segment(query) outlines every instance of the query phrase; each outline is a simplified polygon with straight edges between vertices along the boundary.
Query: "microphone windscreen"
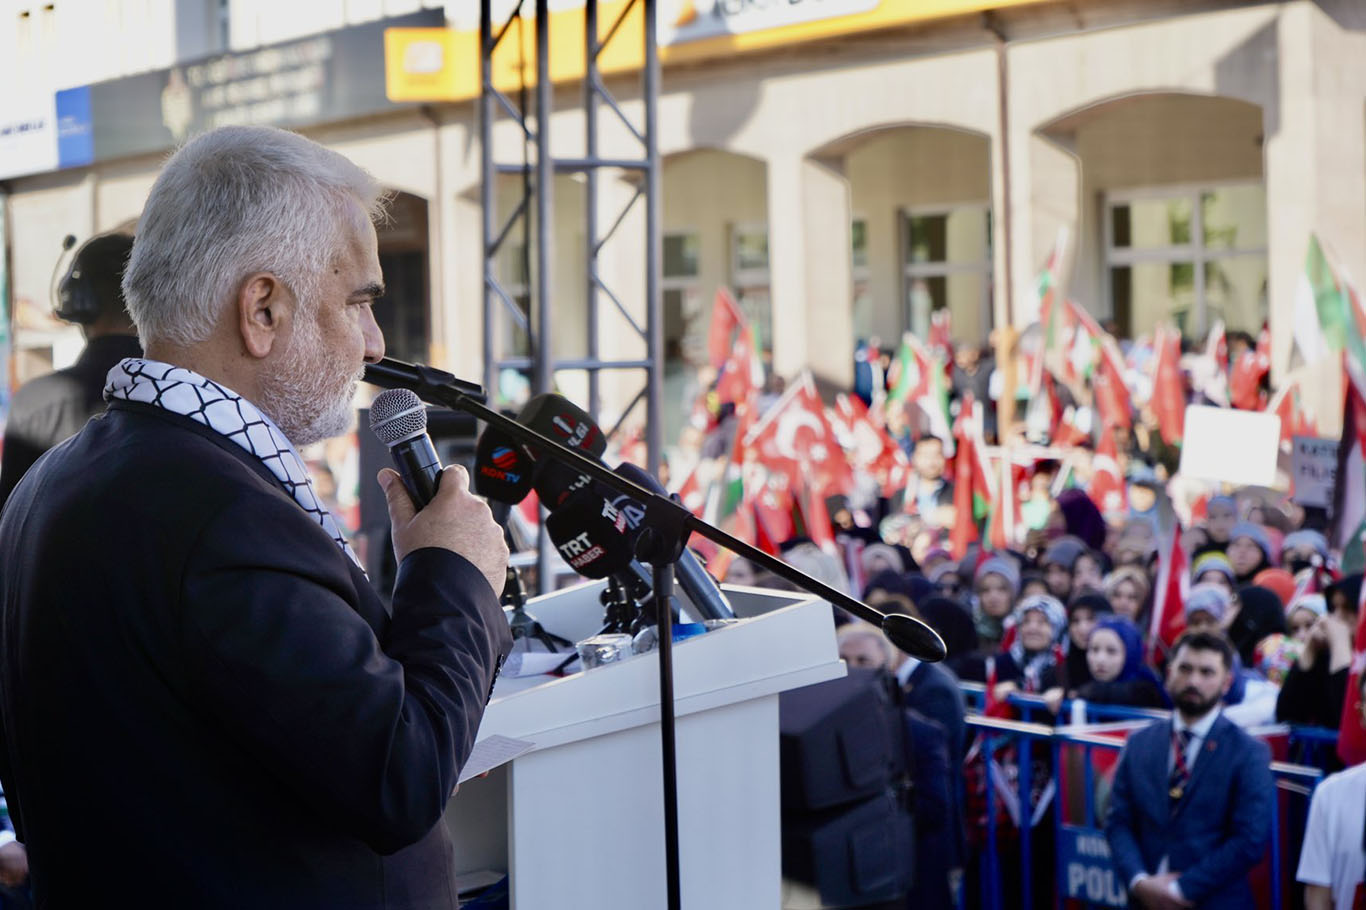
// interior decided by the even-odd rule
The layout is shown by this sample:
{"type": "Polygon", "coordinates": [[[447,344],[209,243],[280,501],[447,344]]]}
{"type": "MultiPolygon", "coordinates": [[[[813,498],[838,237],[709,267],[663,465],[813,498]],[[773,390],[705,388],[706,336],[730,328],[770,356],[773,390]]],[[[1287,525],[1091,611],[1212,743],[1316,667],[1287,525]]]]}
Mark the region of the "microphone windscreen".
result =
{"type": "Polygon", "coordinates": [[[495,427],[487,426],[481,435],[476,448],[474,478],[474,488],[476,493],[494,501],[510,504],[520,503],[532,487],[535,464],[527,450],[515,440],[495,427]]]}
{"type": "Polygon", "coordinates": [[[382,443],[389,447],[424,434],[427,427],[427,415],[425,407],[415,393],[407,389],[391,389],[380,393],[374,400],[370,408],[369,417],[371,430],[382,443]]]}
{"type": "MultiPolygon", "coordinates": [[[[527,402],[518,418],[522,424],[568,447],[577,449],[588,457],[599,459],[606,448],[606,441],[600,429],[590,416],[563,396],[547,393],[535,396],[527,402]]],[[[550,511],[556,509],[574,492],[587,486],[589,478],[577,469],[556,459],[538,457],[533,483],[539,499],[550,511]]]]}
{"type": "Polygon", "coordinates": [[[562,557],[578,574],[588,578],[602,578],[626,570],[634,557],[634,537],[624,514],[605,499],[596,485],[589,485],[570,495],[546,520],[546,531],[562,557]]]}
{"type": "Polygon", "coordinates": [[[594,420],[587,413],[563,396],[551,393],[543,393],[533,397],[526,403],[518,417],[519,422],[568,447],[578,449],[590,457],[601,457],[606,447],[606,439],[594,420]]]}

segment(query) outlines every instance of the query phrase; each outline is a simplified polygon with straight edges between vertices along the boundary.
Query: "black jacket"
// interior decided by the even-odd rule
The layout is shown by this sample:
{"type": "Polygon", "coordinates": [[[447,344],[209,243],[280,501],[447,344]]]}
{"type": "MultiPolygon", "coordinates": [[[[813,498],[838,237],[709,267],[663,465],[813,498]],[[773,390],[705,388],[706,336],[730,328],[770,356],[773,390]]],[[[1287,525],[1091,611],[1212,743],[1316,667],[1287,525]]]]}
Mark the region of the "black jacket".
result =
{"type": "Polygon", "coordinates": [[[46,454],[20,483],[0,517],[0,775],[20,839],[26,843],[38,907],[98,907],[137,883],[138,904],[151,907],[454,908],[452,843],[440,818],[471,747],[502,655],[512,643],[497,597],[475,566],[447,549],[424,549],[408,555],[399,570],[390,614],[359,570],[252,455],[195,422],[150,406],[118,401],[77,435],[46,454]]]}
{"type": "Polygon", "coordinates": [[[103,390],[108,372],[123,358],[142,356],[137,337],[121,335],[106,335],[91,338],[73,366],[34,379],[21,387],[15,393],[5,427],[3,452],[0,456],[0,508],[22,476],[45,451],[78,432],[92,416],[104,410],[103,390]]]}

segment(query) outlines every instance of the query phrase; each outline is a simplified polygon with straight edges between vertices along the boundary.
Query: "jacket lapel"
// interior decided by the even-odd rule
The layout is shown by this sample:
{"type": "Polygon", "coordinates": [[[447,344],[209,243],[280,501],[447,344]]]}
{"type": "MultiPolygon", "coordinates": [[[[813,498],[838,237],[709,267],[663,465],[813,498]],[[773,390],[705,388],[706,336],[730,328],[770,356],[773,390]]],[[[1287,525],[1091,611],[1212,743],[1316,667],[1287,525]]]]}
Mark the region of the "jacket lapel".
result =
{"type": "Polygon", "coordinates": [[[1155,808],[1154,815],[1164,820],[1170,815],[1170,801],[1167,784],[1170,771],[1172,721],[1161,721],[1153,725],[1151,729],[1153,740],[1144,777],[1150,784],[1152,788],[1151,806],[1155,808]]]}
{"type": "Polygon", "coordinates": [[[1179,815],[1191,800],[1192,795],[1218,759],[1220,748],[1231,724],[1221,713],[1213,725],[1209,734],[1202,743],[1189,780],[1186,785],[1183,793],[1172,813],[1173,817],[1179,815]]]}

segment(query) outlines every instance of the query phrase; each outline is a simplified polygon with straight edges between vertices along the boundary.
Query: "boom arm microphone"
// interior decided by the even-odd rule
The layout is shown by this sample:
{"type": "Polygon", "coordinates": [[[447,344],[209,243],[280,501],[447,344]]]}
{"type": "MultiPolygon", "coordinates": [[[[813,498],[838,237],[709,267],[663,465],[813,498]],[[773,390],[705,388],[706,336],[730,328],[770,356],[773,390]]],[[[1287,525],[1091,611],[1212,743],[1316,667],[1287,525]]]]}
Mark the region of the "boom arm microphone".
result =
{"type": "Polygon", "coordinates": [[[363,377],[365,382],[387,389],[409,389],[425,400],[440,402],[452,406],[456,406],[443,391],[469,397],[479,402],[487,400],[483,386],[459,378],[448,372],[425,365],[409,363],[386,357],[375,363],[366,364],[363,377]]]}
{"type": "Polygon", "coordinates": [[[427,423],[426,410],[415,393],[407,389],[391,389],[379,394],[375,399],[370,410],[370,425],[377,438],[388,447],[405,486],[418,509],[425,507],[435,495],[439,483],[442,466],[426,429],[427,423]]]}

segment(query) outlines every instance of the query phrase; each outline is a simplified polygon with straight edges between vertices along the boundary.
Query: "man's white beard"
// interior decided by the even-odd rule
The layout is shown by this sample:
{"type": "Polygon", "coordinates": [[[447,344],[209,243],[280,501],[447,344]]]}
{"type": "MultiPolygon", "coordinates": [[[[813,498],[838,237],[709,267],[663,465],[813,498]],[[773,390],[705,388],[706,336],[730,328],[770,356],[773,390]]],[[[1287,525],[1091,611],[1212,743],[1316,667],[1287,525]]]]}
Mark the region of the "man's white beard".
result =
{"type": "Polygon", "coordinates": [[[363,376],[364,365],[351,372],[342,372],[342,366],[324,350],[316,318],[309,318],[300,323],[278,373],[265,378],[260,406],[272,419],[295,447],[301,447],[342,434],[351,426],[352,404],[358,383],[363,376]]]}

